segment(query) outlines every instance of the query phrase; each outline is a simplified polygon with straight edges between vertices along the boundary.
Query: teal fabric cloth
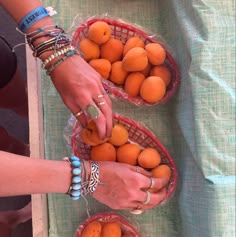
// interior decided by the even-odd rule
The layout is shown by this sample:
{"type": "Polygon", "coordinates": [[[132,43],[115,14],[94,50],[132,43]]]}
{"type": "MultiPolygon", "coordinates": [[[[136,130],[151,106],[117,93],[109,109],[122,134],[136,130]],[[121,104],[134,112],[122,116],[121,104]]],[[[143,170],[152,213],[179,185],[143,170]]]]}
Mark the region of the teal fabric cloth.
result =
{"type": "MultiPolygon", "coordinates": [[[[114,101],[114,110],[143,123],[151,129],[168,149],[172,155],[177,165],[179,173],[179,181],[177,189],[171,200],[165,205],[145,212],[139,216],[134,216],[125,211],[116,211],[136,224],[143,237],[231,237],[235,236],[235,125],[235,9],[235,2],[231,0],[220,1],[204,0],[175,0],[163,1],[149,0],[145,1],[139,0],[101,0],[76,0],[65,1],[43,0],[45,6],[53,6],[59,14],[54,17],[55,21],[67,29],[70,27],[75,16],[85,17],[107,13],[112,16],[122,18],[138,24],[158,34],[162,35],[173,51],[181,72],[181,84],[179,90],[168,103],[150,108],[138,108],[126,103],[114,101]]],[[[59,96],[49,79],[44,73],[42,93],[43,92],[46,159],[59,159],[68,154],[63,134],[70,113],[61,101],[59,96]]],[[[88,217],[84,201],[72,202],[68,197],[57,194],[48,194],[49,237],[66,237],[73,236],[78,226],[88,217]]],[[[89,200],[90,215],[111,210],[90,197],[89,200]]]]}

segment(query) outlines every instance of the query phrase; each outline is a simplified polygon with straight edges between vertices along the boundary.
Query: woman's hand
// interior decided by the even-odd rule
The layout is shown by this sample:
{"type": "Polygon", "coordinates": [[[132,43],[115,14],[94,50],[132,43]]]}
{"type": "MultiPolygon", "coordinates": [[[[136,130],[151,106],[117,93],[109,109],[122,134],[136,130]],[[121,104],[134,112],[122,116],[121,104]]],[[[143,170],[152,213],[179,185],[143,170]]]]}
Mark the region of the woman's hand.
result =
{"type": "Polygon", "coordinates": [[[59,66],[54,69],[51,75],[52,80],[64,103],[70,109],[72,113],[76,115],[81,111],[84,111],[76,118],[85,126],[88,119],[93,119],[89,114],[88,107],[92,105],[92,109],[95,108],[95,113],[98,112],[98,118],[94,119],[96,124],[101,138],[108,137],[110,136],[112,128],[112,103],[101,82],[101,76],[85,61],[79,55],[74,55],[66,60],[59,66]]]}
{"type": "Polygon", "coordinates": [[[137,166],[131,166],[131,165],[113,162],[99,162],[100,178],[100,185],[99,183],[96,190],[92,196],[97,200],[113,209],[123,209],[132,210],[139,209],[144,210],[152,208],[158,205],[164,199],[166,195],[166,190],[162,188],[167,184],[167,179],[153,179],[154,183],[152,187],[160,191],[156,193],[150,193],[150,201],[145,205],[144,203],[147,199],[147,194],[145,190],[149,189],[151,185],[150,173],[147,171],[139,167],[137,171],[137,166]]]}

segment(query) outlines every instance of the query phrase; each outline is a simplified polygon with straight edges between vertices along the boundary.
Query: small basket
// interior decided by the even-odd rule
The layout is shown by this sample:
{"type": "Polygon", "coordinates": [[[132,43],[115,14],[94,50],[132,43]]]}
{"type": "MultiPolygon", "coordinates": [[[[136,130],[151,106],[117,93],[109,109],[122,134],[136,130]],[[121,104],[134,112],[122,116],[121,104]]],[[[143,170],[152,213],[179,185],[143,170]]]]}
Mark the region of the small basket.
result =
{"type": "Polygon", "coordinates": [[[114,97],[121,98],[127,100],[132,103],[138,105],[154,105],[166,102],[167,100],[171,98],[176,91],[180,83],[180,75],[179,70],[174,58],[172,56],[168,49],[167,51],[168,46],[160,40],[158,41],[144,31],[140,29],[142,27],[136,27],[132,24],[128,24],[122,21],[109,18],[97,18],[95,17],[88,20],[82,24],[74,31],[72,40],[72,44],[79,50],[79,43],[82,39],[87,37],[88,33],[88,29],[90,25],[97,21],[103,21],[109,24],[112,30],[112,37],[119,39],[124,43],[132,36],[138,36],[143,39],[145,44],[158,42],[165,48],[167,57],[164,64],[171,70],[172,78],[171,82],[167,88],[165,96],[161,100],[156,103],[150,103],[142,99],[140,96],[136,97],[132,97],[127,94],[121,86],[116,85],[112,82],[106,79],[102,79],[103,86],[110,94],[116,96],[114,97]]]}
{"type": "MultiPolygon", "coordinates": [[[[155,148],[160,153],[161,157],[161,164],[167,164],[171,168],[172,174],[167,189],[167,195],[165,201],[170,198],[174,192],[177,184],[178,175],[176,166],[171,156],[167,150],[164,146],[156,137],[152,132],[145,127],[133,120],[122,115],[113,113],[113,119],[114,123],[119,123],[125,126],[128,131],[129,137],[129,142],[138,144],[142,148],[149,147],[155,148]]],[[[80,133],[82,129],[81,124],[77,121],[72,132],[71,141],[71,146],[74,154],[82,159],[89,160],[90,156],[91,146],[84,144],[80,137],[80,133]]]]}
{"type": "Polygon", "coordinates": [[[108,213],[104,212],[106,213],[101,213],[94,215],[86,220],[85,222],[78,227],[75,237],[81,237],[84,230],[90,223],[96,220],[96,221],[107,222],[116,221],[120,223],[121,227],[123,233],[127,234],[131,234],[132,237],[140,237],[140,236],[137,231],[131,223],[125,218],[117,214],[113,213],[108,213]]]}

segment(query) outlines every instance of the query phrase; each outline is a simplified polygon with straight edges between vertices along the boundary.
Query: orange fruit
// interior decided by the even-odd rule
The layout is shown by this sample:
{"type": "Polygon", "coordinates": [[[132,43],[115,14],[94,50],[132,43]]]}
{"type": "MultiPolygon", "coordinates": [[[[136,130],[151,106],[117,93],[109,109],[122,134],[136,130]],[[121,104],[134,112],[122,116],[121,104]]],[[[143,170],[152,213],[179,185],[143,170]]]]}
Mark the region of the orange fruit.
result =
{"type": "Polygon", "coordinates": [[[123,58],[122,63],[123,68],[127,71],[131,72],[136,71],[140,71],[146,68],[146,67],[148,63],[148,58],[145,50],[141,47],[134,47],[127,52],[123,58]]]}
{"type": "Polygon", "coordinates": [[[145,45],[143,40],[140,37],[136,36],[132,36],[134,37],[130,37],[126,42],[124,45],[123,54],[123,56],[131,49],[135,47],[140,47],[144,48],[145,45]]]}
{"type": "Polygon", "coordinates": [[[145,77],[145,78],[149,76],[150,74],[150,72],[152,65],[148,62],[147,66],[141,71],[140,71],[145,77]]]}
{"type": "Polygon", "coordinates": [[[79,47],[85,60],[88,61],[92,60],[90,59],[95,59],[100,57],[100,49],[98,45],[99,44],[94,43],[94,42],[87,38],[82,39],[79,43],[79,47]]]}
{"type": "Polygon", "coordinates": [[[159,77],[153,76],[148,76],[143,82],[140,88],[140,96],[146,101],[150,103],[155,103],[162,99],[164,96],[166,92],[166,86],[163,80],[159,77]]]}
{"type": "Polygon", "coordinates": [[[84,143],[91,146],[95,146],[99,144],[103,143],[109,139],[107,138],[101,139],[99,136],[96,124],[94,121],[90,121],[87,125],[86,127],[82,128],[80,135],[83,142],[84,143]]]}
{"type": "Polygon", "coordinates": [[[169,181],[171,177],[171,169],[168,165],[164,164],[160,164],[162,165],[159,165],[151,170],[151,176],[155,178],[163,178],[163,177],[167,179],[169,181]]]}
{"type": "Polygon", "coordinates": [[[126,163],[132,165],[137,165],[137,162],[138,156],[141,151],[140,147],[136,144],[131,143],[127,143],[127,144],[122,145],[118,147],[117,152],[117,161],[121,163],[126,163]]]}
{"type": "Polygon", "coordinates": [[[145,48],[149,62],[154,65],[158,65],[163,64],[166,58],[166,54],[165,50],[161,44],[157,43],[150,43],[146,45],[145,48]]]}
{"type": "Polygon", "coordinates": [[[85,228],[82,233],[82,236],[80,237],[92,237],[90,236],[96,237],[100,237],[101,235],[102,227],[100,222],[98,221],[92,221],[92,222],[88,224],[85,228]]]}
{"type": "Polygon", "coordinates": [[[108,79],[108,78],[110,74],[111,69],[111,65],[110,61],[109,61],[106,59],[98,58],[100,59],[93,59],[89,61],[90,66],[91,66],[103,77],[101,78],[107,79],[108,79]]]}
{"type": "Polygon", "coordinates": [[[106,22],[102,21],[97,21],[93,23],[93,24],[89,26],[88,31],[88,38],[98,44],[100,44],[104,43],[109,40],[111,35],[112,31],[110,27],[106,22]]]}
{"type": "Polygon", "coordinates": [[[122,66],[122,61],[117,61],[113,63],[112,62],[111,69],[109,80],[115,83],[115,84],[122,85],[124,84],[126,79],[128,75],[128,73],[122,66]]]}
{"type": "Polygon", "coordinates": [[[101,45],[100,50],[101,54],[101,58],[104,58],[108,60],[112,63],[116,61],[117,61],[121,60],[122,56],[123,48],[124,47],[122,41],[118,39],[112,38],[111,37],[108,41],[101,45]]]}
{"type": "Polygon", "coordinates": [[[124,144],[128,141],[128,131],[125,126],[119,123],[117,123],[113,126],[111,136],[108,141],[115,146],[120,146],[124,144]]]}
{"type": "Polygon", "coordinates": [[[101,235],[100,237],[121,237],[122,233],[121,226],[119,222],[115,221],[109,221],[111,222],[107,222],[103,224],[102,228],[101,235]]]}
{"type": "Polygon", "coordinates": [[[138,157],[138,164],[143,168],[148,169],[152,169],[160,164],[161,160],[161,157],[159,153],[156,149],[149,147],[147,147],[142,150],[138,157]]]}
{"type": "Polygon", "coordinates": [[[116,150],[114,146],[110,143],[109,142],[105,142],[105,143],[100,144],[92,147],[91,150],[91,154],[90,152],[91,158],[92,160],[101,161],[116,161],[116,150]]]}
{"type": "Polygon", "coordinates": [[[124,91],[130,96],[132,96],[134,97],[139,95],[139,93],[141,85],[145,79],[145,76],[140,72],[132,72],[127,76],[124,87],[124,91]]]}
{"type": "Polygon", "coordinates": [[[166,87],[170,84],[171,80],[171,73],[170,69],[166,66],[162,65],[157,65],[159,66],[155,66],[151,68],[150,73],[151,76],[156,76],[161,78],[164,82],[166,86],[166,87]]]}

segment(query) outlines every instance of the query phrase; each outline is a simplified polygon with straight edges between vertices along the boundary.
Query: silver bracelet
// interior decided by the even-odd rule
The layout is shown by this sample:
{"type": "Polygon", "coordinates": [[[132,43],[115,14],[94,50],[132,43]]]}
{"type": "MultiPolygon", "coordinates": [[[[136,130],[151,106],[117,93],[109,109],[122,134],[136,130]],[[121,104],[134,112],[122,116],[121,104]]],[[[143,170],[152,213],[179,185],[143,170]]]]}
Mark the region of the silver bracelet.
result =
{"type": "Polygon", "coordinates": [[[97,186],[99,183],[99,167],[98,162],[94,161],[90,161],[91,172],[90,177],[89,183],[87,189],[87,193],[91,195],[92,195],[95,190],[96,190],[97,186]]]}

